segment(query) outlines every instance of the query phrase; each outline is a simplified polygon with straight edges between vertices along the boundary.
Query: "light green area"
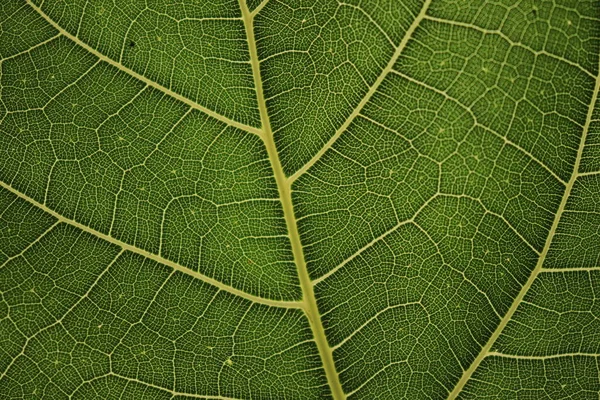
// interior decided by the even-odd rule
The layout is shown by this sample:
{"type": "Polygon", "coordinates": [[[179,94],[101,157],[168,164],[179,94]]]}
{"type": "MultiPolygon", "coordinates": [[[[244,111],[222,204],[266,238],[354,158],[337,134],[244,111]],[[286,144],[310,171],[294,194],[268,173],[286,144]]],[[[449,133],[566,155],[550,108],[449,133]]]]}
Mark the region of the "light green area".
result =
{"type": "Polygon", "coordinates": [[[0,399],[379,399],[593,399],[600,395],[600,4],[596,1],[350,0],[346,1],[230,0],[203,1],[7,0],[0,5],[0,399]]]}

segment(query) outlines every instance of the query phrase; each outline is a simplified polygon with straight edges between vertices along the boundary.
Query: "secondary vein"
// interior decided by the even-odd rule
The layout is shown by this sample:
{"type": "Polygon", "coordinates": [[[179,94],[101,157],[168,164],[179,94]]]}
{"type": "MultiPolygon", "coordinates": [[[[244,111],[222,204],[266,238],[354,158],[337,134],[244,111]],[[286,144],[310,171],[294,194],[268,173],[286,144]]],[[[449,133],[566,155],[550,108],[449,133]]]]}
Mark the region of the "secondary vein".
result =
{"type": "Polygon", "coordinates": [[[327,142],[308,162],[292,175],[289,178],[290,185],[292,183],[314,165],[323,155],[327,150],[331,148],[336,141],[358,115],[374,94],[393,67],[410,39],[422,20],[426,17],[426,13],[432,0],[426,0],[423,5],[421,10],[406,32],[400,43],[398,44],[392,57],[364,97],[345,121],[335,133],[327,142]]]}
{"type": "Polygon", "coordinates": [[[257,128],[235,121],[197,103],[175,92],[170,89],[155,82],[112,59],[103,54],[67,31],[52,19],[30,0],[26,0],[27,4],[31,7],[61,34],[69,39],[95,56],[100,60],[107,63],[152,87],[194,108],[203,112],[208,115],[229,125],[260,136],[261,131],[257,128]]]}
{"type": "Polygon", "coordinates": [[[253,295],[225,284],[217,280],[167,259],[124,242],[73,220],[65,217],[55,211],[33,199],[4,182],[0,180],[0,186],[56,218],[60,222],[68,224],[108,242],[112,243],[124,249],[143,256],[168,266],[178,271],[205,282],[221,290],[257,303],[280,308],[302,308],[302,303],[295,301],[284,301],[268,299],[253,295]]]}
{"type": "Polygon", "coordinates": [[[591,123],[595,104],[600,90],[600,73],[596,78],[596,83],[589,107],[578,150],[571,176],[567,184],[558,209],[548,235],[543,249],[536,265],[527,281],[522,288],[504,317],[500,322],[496,329],[468,369],[464,372],[461,378],[449,396],[449,399],[456,399],[473,374],[485,357],[491,354],[492,347],[510,320],[535,280],[542,270],[543,265],[550,248],[562,215],[565,210],[567,202],[573,187],[579,175],[578,172],[582,157],[584,148],[591,123]]]}

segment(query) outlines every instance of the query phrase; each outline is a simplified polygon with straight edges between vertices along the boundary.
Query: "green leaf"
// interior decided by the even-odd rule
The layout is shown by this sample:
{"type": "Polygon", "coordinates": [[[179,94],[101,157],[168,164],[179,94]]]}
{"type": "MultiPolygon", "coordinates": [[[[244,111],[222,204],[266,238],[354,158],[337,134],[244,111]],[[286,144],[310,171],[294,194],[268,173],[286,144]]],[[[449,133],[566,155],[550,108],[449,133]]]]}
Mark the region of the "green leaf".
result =
{"type": "Polygon", "coordinates": [[[3,0],[0,4],[0,399],[59,399],[313,399],[330,398],[592,399],[600,393],[600,5],[597,0],[397,0],[117,0],[3,0]]]}

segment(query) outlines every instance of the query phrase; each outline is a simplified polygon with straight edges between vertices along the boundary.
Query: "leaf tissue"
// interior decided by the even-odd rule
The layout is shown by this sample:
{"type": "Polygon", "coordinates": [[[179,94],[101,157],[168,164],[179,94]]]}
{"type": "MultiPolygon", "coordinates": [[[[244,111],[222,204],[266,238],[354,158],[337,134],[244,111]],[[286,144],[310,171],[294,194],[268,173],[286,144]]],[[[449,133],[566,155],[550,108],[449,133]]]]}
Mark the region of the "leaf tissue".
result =
{"type": "Polygon", "coordinates": [[[600,393],[600,6],[599,0],[1,0],[0,5],[0,399],[599,399],[600,393]]]}

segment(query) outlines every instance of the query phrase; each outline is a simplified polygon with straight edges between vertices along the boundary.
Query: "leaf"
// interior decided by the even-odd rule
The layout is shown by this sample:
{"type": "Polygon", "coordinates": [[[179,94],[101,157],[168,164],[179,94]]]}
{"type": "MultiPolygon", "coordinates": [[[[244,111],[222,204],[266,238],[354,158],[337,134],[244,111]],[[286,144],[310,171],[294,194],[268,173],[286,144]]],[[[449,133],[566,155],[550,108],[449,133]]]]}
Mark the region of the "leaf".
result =
{"type": "Polygon", "coordinates": [[[600,393],[600,4],[593,0],[582,1],[334,0],[186,0],[3,0],[0,9],[0,398],[15,398],[204,398],[215,399],[408,398],[590,399],[600,393]]]}

